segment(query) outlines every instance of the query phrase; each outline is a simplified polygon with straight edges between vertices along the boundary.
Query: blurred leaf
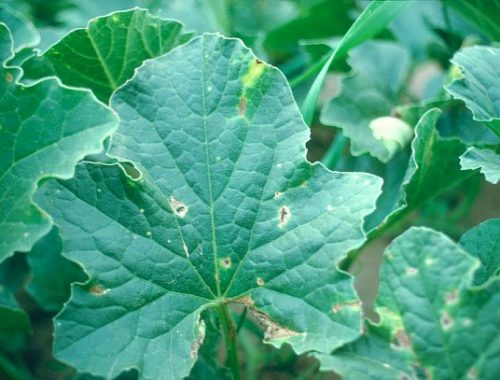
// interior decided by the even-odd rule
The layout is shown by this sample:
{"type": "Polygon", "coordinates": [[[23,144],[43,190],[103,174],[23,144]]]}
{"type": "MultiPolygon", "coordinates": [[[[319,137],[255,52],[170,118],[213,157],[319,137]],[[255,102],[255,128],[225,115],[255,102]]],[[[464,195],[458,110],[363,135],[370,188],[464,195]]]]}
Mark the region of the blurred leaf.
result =
{"type": "MultiPolygon", "coordinates": [[[[21,70],[1,65],[0,70],[0,200],[1,207],[0,220],[0,262],[17,251],[29,251],[34,243],[51,229],[52,222],[48,216],[32,203],[31,198],[40,180],[49,177],[68,178],[73,175],[75,163],[88,154],[102,150],[102,142],[117,126],[116,118],[110,109],[100,104],[90,92],[66,88],[53,78],[41,81],[32,86],[27,87],[16,83],[21,70]]],[[[12,56],[10,33],[4,24],[0,24],[0,59],[2,63],[12,56]]]]}
{"type": "Polygon", "coordinates": [[[26,62],[23,66],[27,78],[34,79],[55,74],[67,85],[91,89],[100,100],[107,102],[113,91],[131,77],[137,67],[141,65],[143,61],[166,53],[176,46],[187,41],[192,35],[181,33],[182,25],[175,21],[165,20],[151,16],[144,10],[134,10],[114,13],[91,21],[86,29],[78,29],[72,32],[44,53],[41,57],[37,57],[26,62]]]}
{"type": "Polygon", "coordinates": [[[38,195],[61,229],[67,256],[83,265],[91,280],[84,286],[74,286],[71,300],[57,318],[55,350],[58,357],[77,366],[80,370],[112,377],[127,368],[139,368],[144,378],[179,378],[188,374],[194,363],[201,332],[200,312],[230,302],[246,303],[267,330],[265,341],[278,347],[288,342],[297,353],[313,350],[328,352],[354,339],[360,334],[361,314],[350,276],[336,268],[336,262],[363,242],[362,222],[365,215],[372,211],[381,185],[378,178],[364,173],[331,173],[321,165],[311,165],[305,158],[305,143],[309,135],[284,77],[278,70],[258,60],[240,41],[213,35],[204,35],[162,57],[148,61],[128,83],[115,93],[111,104],[122,120],[119,131],[113,135],[110,156],[134,163],[141,176],[134,181],[115,165],[80,165],[73,180],[47,183],[38,195]],[[332,314],[332,301],[341,310],[332,314]]]}
{"type": "Polygon", "coordinates": [[[500,304],[500,282],[496,281],[487,288],[470,291],[469,286],[473,269],[477,266],[477,260],[471,257],[457,245],[442,234],[426,228],[412,228],[392,242],[385,252],[381,273],[379,296],[376,302],[376,310],[382,318],[393,319],[392,343],[415,354],[411,361],[416,370],[427,378],[446,379],[451,377],[459,379],[471,378],[489,380],[495,380],[500,370],[500,363],[498,359],[498,349],[500,342],[500,318],[498,318],[498,308],[500,304]]]}
{"type": "MultiPolygon", "coordinates": [[[[16,53],[22,49],[36,46],[40,41],[40,35],[32,23],[21,14],[6,6],[0,4],[0,23],[5,23],[10,30],[14,43],[13,48],[16,53]]],[[[3,46],[2,49],[6,49],[3,46]]]]}
{"type": "Polygon", "coordinates": [[[210,32],[223,32],[230,33],[228,22],[229,15],[226,6],[230,6],[234,0],[227,1],[225,0],[141,0],[140,4],[159,16],[167,18],[179,20],[185,25],[186,29],[197,33],[210,32]]]}
{"type": "Polygon", "coordinates": [[[348,63],[353,69],[352,74],[342,80],[340,95],[326,103],[322,110],[320,119],[322,124],[341,128],[343,132],[351,141],[351,152],[355,157],[367,152],[384,163],[389,161],[397,151],[402,149],[411,139],[413,131],[407,126],[408,132],[400,141],[398,131],[400,127],[387,119],[380,119],[393,139],[389,140],[376,136],[375,123],[381,117],[391,115],[392,110],[399,102],[399,98],[410,68],[410,58],[406,50],[400,45],[390,42],[373,41],[364,44],[351,51],[348,63]]]}
{"type": "Polygon", "coordinates": [[[303,10],[298,17],[272,30],[267,33],[263,43],[266,50],[274,59],[288,56],[296,50],[298,45],[298,41],[303,40],[317,39],[343,35],[349,28],[352,23],[349,13],[354,7],[354,0],[324,0],[320,2],[312,2],[312,6],[303,10]]]}
{"type": "Polygon", "coordinates": [[[452,62],[460,69],[459,73],[453,72],[455,80],[444,87],[453,97],[464,101],[466,105],[472,112],[475,120],[483,122],[491,128],[496,134],[500,136],[500,93],[494,83],[500,83],[500,48],[496,47],[476,46],[465,48],[454,55],[452,62]],[[485,86],[485,82],[491,84],[485,86]]]}
{"type": "Polygon", "coordinates": [[[498,16],[500,13],[500,3],[495,0],[492,1],[488,0],[443,0],[446,4],[448,6],[452,8],[476,26],[493,41],[500,41],[500,25],[498,21],[498,16]]]}
{"type": "Polygon", "coordinates": [[[490,219],[471,229],[461,237],[459,244],[471,255],[478,258],[481,262],[481,267],[477,269],[474,275],[474,285],[484,285],[489,282],[499,279],[500,275],[500,219],[490,219]]]}
{"type": "Polygon", "coordinates": [[[462,170],[467,170],[480,169],[480,171],[485,177],[488,182],[496,184],[500,181],[500,155],[489,149],[480,149],[473,147],[469,147],[465,153],[460,158],[462,170]]]}
{"type": "Polygon", "coordinates": [[[65,302],[69,299],[71,283],[85,281],[86,277],[81,268],[77,265],[62,256],[62,242],[57,228],[53,227],[50,233],[36,243],[29,254],[27,254],[27,259],[32,269],[32,278],[27,288],[28,293],[32,296],[41,308],[50,312],[56,312],[60,310],[65,302]]]}
{"type": "Polygon", "coordinates": [[[15,297],[16,291],[24,285],[24,281],[28,273],[28,270],[23,255],[19,254],[9,258],[0,264],[0,351],[10,351],[15,350],[23,345],[25,336],[31,331],[31,324],[28,316],[18,303],[15,297]]]}

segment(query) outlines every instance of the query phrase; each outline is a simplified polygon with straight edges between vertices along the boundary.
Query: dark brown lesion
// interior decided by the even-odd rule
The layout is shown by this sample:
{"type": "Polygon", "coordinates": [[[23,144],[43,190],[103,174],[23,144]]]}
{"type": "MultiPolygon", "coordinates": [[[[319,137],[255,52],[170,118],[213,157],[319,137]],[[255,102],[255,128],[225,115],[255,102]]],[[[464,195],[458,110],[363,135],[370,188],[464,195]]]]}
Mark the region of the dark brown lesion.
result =
{"type": "Polygon", "coordinates": [[[288,222],[291,216],[291,214],[290,209],[286,206],[282,206],[279,211],[279,217],[280,221],[279,226],[281,228],[285,226],[288,222]]]}

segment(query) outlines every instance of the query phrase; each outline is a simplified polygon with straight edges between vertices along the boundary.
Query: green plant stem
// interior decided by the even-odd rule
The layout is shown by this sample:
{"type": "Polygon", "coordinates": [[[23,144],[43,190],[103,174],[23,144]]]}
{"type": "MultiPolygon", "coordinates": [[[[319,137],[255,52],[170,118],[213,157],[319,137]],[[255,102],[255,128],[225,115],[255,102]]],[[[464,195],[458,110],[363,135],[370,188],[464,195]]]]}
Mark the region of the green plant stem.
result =
{"type": "Polygon", "coordinates": [[[238,321],[236,328],[236,334],[237,336],[239,332],[243,326],[246,319],[246,318],[248,311],[248,307],[245,307],[238,321]]]}
{"type": "Polygon", "coordinates": [[[225,346],[227,354],[226,363],[228,367],[229,367],[233,374],[234,380],[240,380],[240,366],[236,342],[236,332],[233,321],[230,315],[229,310],[226,304],[221,303],[217,308],[217,312],[222,330],[225,346]]]}
{"type": "Polygon", "coordinates": [[[339,129],[334,139],[321,161],[328,169],[334,170],[338,162],[338,161],[342,154],[347,143],[347,139],[339,129]]]}

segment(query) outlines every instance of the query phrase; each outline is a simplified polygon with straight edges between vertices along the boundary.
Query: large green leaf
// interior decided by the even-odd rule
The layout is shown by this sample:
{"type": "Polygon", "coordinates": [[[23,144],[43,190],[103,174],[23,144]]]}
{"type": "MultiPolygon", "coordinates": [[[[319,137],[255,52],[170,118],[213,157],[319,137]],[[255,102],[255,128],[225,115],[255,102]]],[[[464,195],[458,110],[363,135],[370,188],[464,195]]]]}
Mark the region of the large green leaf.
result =
{"type": "Polygon", "coordinates": [[[0,22],[5,23],[10,30],[11,31],[14,44],[14,49],[16,52],[24,48],[36,46],[40,40],[40,35],[32,23],[21,14],[6,6],[0,6],[0,22]]]}
{"type": "Polygon", "coordinates": [[[500,281],[493,282],[489,287],[475,290],[469,289],[472,272],[478,265],[477,260],[469,256],[457,245],[442,234],[426,228],[413,228],[396,239],[386,250],[382,267],[379,297],[375,307],[381,317],[393,320],[393,343],[401,342],[414,352],[413,366],[424,378],[445,379],[496,379],[500,370],[500,320],[498,316],[500,304],[500,281]]]}
{"type": "Polygon", "coordinates": [[[478,46],[466,48],[456,53],[451,61],[460,68],[460,72],[456,74],[457,79],[448,84],[445,88],[453,97],[464,101],[466,105],[472,112],[476,120],[486,123],[497,135],[500,135],[500,94],[497,87],[492,84],[500,82],[500,48],[496,47],[478,46]]]}
{"type": "Polygon", "coordinates": [[[388,162],[396,152],[410,142],[413,132],[409,126],[394,118],[378,119],[382,117],[390,117],[392,109],[399,103],[399,96],[409,71],[410,65],[410,58],[408,52],[400,45],[390,42],[368,42],[350,52],[349,64],[353,69],[353,73],[342,81],[340,95],[328,102],[322,110],[321,115],[322,124],[342,128],[344,135],[350,138],[351,143],[350,148],[353,155],[358,156],[367,152],[383,162],[388,162]]]}
{"type": "Polygon", "coordinates": [[[200,313],[205,309],[229,302],[243,302],[267,329],[267,340],[276,346],[288,342],[298,352],[313,350],[328,352],[354,339],[360,334],[361,322],[360,307],[349,275],[338,270],[335,265],[347,252],[363,243],[362,220],[373,208],[380,189],[380,180],[372,175],[357,173],[332,173],[319,164],[313,165],[305,161],[305,144],[309,134],[283,75],[276,69],[258,60],[237,40],[211,35],[204,35],[162,57],[146,62],[129,82],[116,92],[111,103],[123,122],[114,135],[110,155],[134,163],[136,169],[125,174],[118,166],[86,164],[79,167],[74,180],[47,183],[40,201],[60,225],[68,257],[82,264],[90,276],[88,285],[74,287],[72,298],[56,321],[56,356],[82,370],[110,378],[126,368],[138,368],[145,379],[179,378],[188,374],[200,343],[200,313]]]}
{"type": "MultiPolygon", "coordinates": [[[[68,178],[72,176],[75,164],[87,154],[99,152],[102,148],[102,142],[117,126],[116,117],[108,108],[101,104],[87,91],[82,91],[66,88],[55,79],[47,79],[28,87],[16,83],[20,73],[18,68],[7,68],[3,64],[0,68],[0,234],[0,261],[9,256],[15,251],[29,251],[33,243],[49,231],[51,224],[50,218],[31,203],[31,197],[40,179],[49,177],[68,178]]],[[[2,63],[12,55],[10,33],[4,25],[0,23],[0,59],[2,63]]]]}
{"type": "Polygon", "coordinates": [[[72,262],[62,256],[62,242],[57,228],[55,226],[49,233],[37,242],[27,256],[28,263],[30,264],[32,271],[31,281],[27,287],[28,292],[42,309],[52,312],[58,312],[62,307],[63,303],[67,301],[70,295],[70,284],[74,282],[84,282],[86,278],[81,268],[72,262]]]}
{"type": "Polygon", "coordinates": [[[482,285],[491,280],[498,279],[500,275],[500,219],[490,219],[470,230],[461,237],[460,244],[468,253],[480,260],[482,265],[475,273],[474,282],[475,285],[482,285]]]}
{"type": "Polygon", "coordinates": [[[495,184],[500,181],[500,155],[489,149],[480,149],[473,147],[469,147],[466,151],[460,158],[461,166],[463,170],[480,169],[488,182],[495,184]]]}
{"type": "Polygon", "coordinates": [[[175,21],[162,19],[149,15],[146,10],[135,10],[116,12],[106,16],[97,18],[91,21],[86,29],[77,29],[66,36],[42,55],[26,62],[23,66],[28,78],[38,78],[52,74],[56,75],[67,85],[90,88],[99,99],[107,102],[113,91],[131,77],[136,69],[145,60],[164,54],[176,46],[187,41],[192,35],[182,33],[182,25],[175,21]]]}

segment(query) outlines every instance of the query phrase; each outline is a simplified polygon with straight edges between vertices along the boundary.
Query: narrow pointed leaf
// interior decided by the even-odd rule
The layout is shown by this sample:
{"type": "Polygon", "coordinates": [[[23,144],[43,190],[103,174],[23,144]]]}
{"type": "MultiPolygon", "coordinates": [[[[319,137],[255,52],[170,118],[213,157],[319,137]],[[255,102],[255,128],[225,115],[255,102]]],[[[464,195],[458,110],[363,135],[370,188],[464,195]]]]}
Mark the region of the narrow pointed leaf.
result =
{"type": "Polygon", "coordinates": [[[458,66],[461,72],[457,74],[458,78],[444,87],[453,97],[464,101],[466,105],[472,112],[476,120],[484,122],[498,135],[500,135],[500,93],[497,86],[491,84],[500,82],[500,48],[496,47],[478,46],[466,48],[455,54],[451,62],[458,66]]]}
{"type": "Polygon", "coordinates": [[[474,275],[474,285],[482,285],[490,281],[497,280],[500,276],[500,219],[491,219],[467,231],[460,239],[460,245],[471,255],[478,258],[481,262],[481,267],[477,269],[474,275]]]}
{"type": "Polygon", "coordinates": [[[82,165],[72,181],[47,183],[40,195],[43,207],[52,214],[61,227],[68,257],[83,264],[90,277],[88,285],[75,287],[71,301],[56,320],[56,355],[83,371],[111,378],[127,368],[138,368],[143,379],[170,379],[186,376],[192,366],[201,338],[200,312],[223,302],[245,303],[267,330],[267,340],[276,346],[288,342],[298,353],[313,350],[328,352],[358,337],[361,327],[360,307],[349,276],[336,268],[337,261],[363,242],[362,219],[372,210],[380,189],[379,179],[367,174],[330,172],[321,165],[308,163],[305,158],[305,144],[309,135],[284,76],[276,69],[258,60],[237,40],[211,35],[204,35],[162,57],[147,62],[128,83],[116,92],[111,103],[123,122],[113,137],[110,154],[121,160],[133,162],[135,175],[125,173],[118,166],[82,165]]]}
{"type": "Polygon", "coordinates": [[[495,184],[500,181],[500,155],[489,149],[480,149],[473,147],[469,147],[464,154],[460,156],[460,161],[462,170],[469,170],[480,169],[480,171],[485,177],[488,182],[495,184]]]}
{"type": "Polygon", "coordinates": [[[57,76],[67,85],[90,88],[100,100],[107,102],[113,91],[131,77],[137,67],[141,65],[143,61],[166,53],[174,47],[187,41],[192,36],[182,32],[182,25],[178,22],[151,16],[146,10],[136,9],[137,10],[121,11],[91,20],[86,29],[78,29],[70,33],[44,53],[41,57],[37,57],[25,63],[23,67],[28,78],[38,78],[52,74],[57,76]]]}
{"type": "Polygon", "coordinates": [[[426,228],[412,228],[395,240],[386,250],[381,273],[381,282],[376,307],[377,312],[383,317],[394,319],[393,344],[402,343],[414,352],[412,364],[417,372],[428,378],[443,379],[447,378],[458,379],[472,378],[494,380],[500,372],[500,320],[498,316],[500,305],[500,281],[493,282],[489,287],[475,290],[469,288],[473,271],[478,265],[477,260],[471,257],[456,244],[442,234],[426,228]]]}
{"type": "MultiPolygon", "coordinates": [[[[117,126],[115,115],[106,107],[100,104],[91,93],[67,88],[63,86],[55,79],[47,79],[28,87],[16,83],[21,70],[15,68],[7,68],[3,63],[0,69],[0,237],[0,261],[11,255],[15,251],[29,251],[33,243],[50,230],[51,222],[48,216],[31,203],[31,197],[40,179],[49,177],[68,178],[72,176],[75,164],[88,153],[96,153],[102,149],[102,142],[117,126]]],[[[12,55],[12,48],[9,30],[0,23],[0,56],[2,63],[12,55]]]]}

